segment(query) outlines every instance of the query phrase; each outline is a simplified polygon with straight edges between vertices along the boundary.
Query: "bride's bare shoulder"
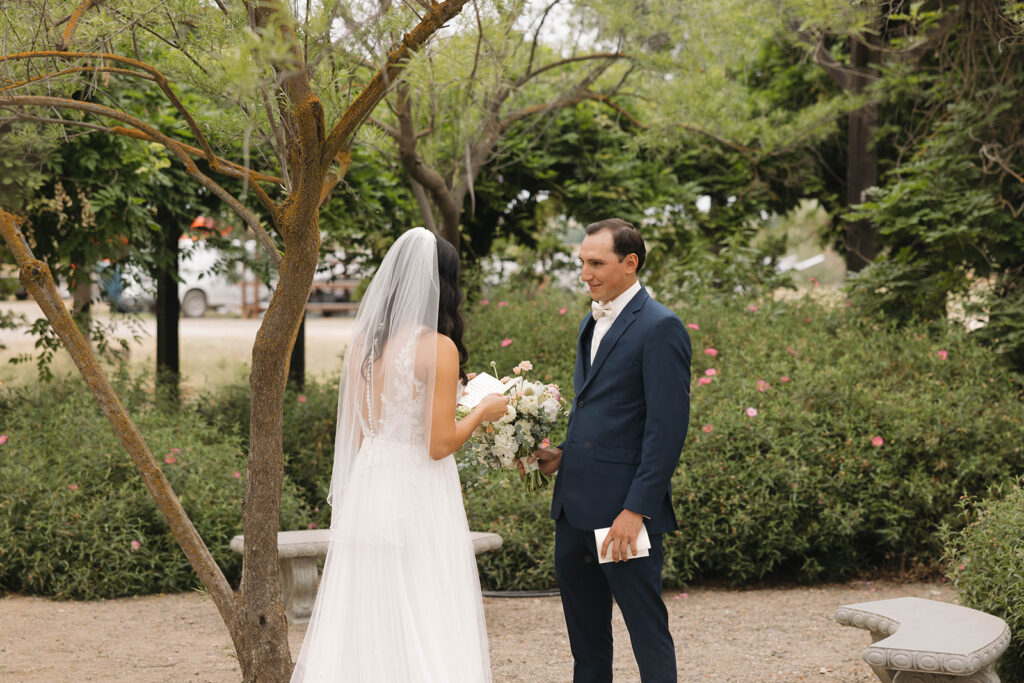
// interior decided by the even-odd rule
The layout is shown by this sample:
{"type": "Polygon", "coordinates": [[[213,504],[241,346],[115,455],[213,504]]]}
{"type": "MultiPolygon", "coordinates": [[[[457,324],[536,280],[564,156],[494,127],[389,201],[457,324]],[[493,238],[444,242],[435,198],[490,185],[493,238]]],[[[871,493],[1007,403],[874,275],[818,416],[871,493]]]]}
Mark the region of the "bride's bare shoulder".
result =
{"type": "Polygon", "coordinates": [[[417,356],[417,365],[426,364],[435,365],[453,358],[457,361],[458,357],[458,350],[453,340],[446,335],[433,331],[421,335],[417,356]]]}

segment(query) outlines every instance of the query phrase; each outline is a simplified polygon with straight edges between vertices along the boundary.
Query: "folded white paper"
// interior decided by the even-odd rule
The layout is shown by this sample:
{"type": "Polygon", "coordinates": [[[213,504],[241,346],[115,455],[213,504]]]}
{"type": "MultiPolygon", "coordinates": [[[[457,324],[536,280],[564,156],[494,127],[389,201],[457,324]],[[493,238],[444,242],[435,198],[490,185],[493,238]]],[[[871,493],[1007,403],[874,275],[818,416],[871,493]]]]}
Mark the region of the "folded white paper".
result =
{"type": "Polygon", "coordinates": [[[502,394],[506,392],[515,384],[516,380],[511,380],[507,383],[503,383],[492,375],[487,373],[480,373],[471,379],[466,386],[460,399],[458,404],[470,409],[477,405],[482,399],[485,396],[492,393],[502,394]]]}
{"type": "MultiPolygon", "coordinates": [[[[627,544],[627,560],[649,556],[649,552],[651,545],[648,533],[645,525],[642,525],[637,540],[637,551],[634,555],[631,548],[627,544]]],[[[594,530],[598,554],[610,529],[609,527],[594,530]]],[[[610,543],[606,555],[598,558],[600,563],[612,562],[612,546],[610,543]]]]}

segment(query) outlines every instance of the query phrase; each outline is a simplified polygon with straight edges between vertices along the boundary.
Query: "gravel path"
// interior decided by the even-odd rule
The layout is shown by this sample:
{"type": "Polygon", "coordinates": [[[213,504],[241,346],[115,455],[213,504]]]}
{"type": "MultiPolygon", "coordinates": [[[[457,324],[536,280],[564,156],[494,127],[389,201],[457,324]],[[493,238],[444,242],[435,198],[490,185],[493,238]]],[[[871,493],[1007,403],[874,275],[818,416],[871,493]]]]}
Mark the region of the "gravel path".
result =
{"type": "MultiPolygon", "coordinates": [[[[197,593],[90,602],[55,602],[40,598],[10,596],[0,599],[0,681],[228,682],[241,679],[227,634],[211,601],[197,593]]],[[[871,641],[867,632],[838,625],[831,615],[842,604],[905,596],[954,601],[954,593],[947,584],[856,581],[844,584],[737,591],[697,587],[686,593],[666,593],[681,681],[795,682],[800,681],[876,682],[860,654],[871,641]]],[[[562,682],[571,680],[571,659],[558,598],[484,598],[494,681],[562,682]]],[[[639,681],[622,620],[615,610],[615,681],[639,681]]],[[[306,627],[292,626],[290,637],[293,655],[298,651],[306,627]]]]}

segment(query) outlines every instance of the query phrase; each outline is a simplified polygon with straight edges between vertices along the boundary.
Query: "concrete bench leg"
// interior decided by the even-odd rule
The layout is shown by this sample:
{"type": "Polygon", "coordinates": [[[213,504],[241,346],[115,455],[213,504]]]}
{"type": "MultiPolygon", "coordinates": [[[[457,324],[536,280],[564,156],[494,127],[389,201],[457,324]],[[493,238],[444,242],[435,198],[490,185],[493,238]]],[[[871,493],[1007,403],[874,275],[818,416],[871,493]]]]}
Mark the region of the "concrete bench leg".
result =
{"type": "Polygon", "coordinates": [[[893,678],[893,683],[1000,683],[991,666],[967,676],[954,676],[916,672],[899,671],[893,678]]]}
{"type": "Polygon", "coordinates": [[[282,590],[285,613],[289,623],[296,624],[308,623],[315,599],[318,579],[318,563],[316,557],[297,557],[293,558],[281,558],[281,574],[282,590]]]}

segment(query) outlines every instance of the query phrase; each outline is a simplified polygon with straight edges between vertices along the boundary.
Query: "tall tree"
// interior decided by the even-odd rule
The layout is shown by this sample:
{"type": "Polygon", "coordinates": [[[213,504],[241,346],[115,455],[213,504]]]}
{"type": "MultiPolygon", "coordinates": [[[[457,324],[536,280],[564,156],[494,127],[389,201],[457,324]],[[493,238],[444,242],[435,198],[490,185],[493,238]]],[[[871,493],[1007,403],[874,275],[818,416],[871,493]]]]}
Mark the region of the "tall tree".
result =
{"type": "Polygon", "coordinates": [[[252,397],[250,444],[242,519],[246,542],[240,595],[235,595],[196,531],[61,302],[48,267],[33,256],[19,217],[0,209],[0,232],[21,268],[21,279],[56,329],[111,422],[228,627],[246,680],[287,680],[292,668],[278,574],[277,535],[283,476],[282,409],[289,355],[304,311],[317,261],[319,209],[348,170],[354,134],[393,84],[407,59],[461,10],[467,0],[426,1],[394,8],[389,1],[368,9],[362,23],[384,29],[358,38],[386,43],[373,78],[357,83],[344,78],[350,36],[335,38],[334,19],[348,7],[340,2],[321,3],[299,18],[280,0],[205,3],[197,0],[179,0],[151,8],[85,0],[76,6],[27,2],[8,3],[3,12],[3,35],[11,37],[1,61],[0,109],[28,124],[88,129],[95,134],[125,136],[163,146],[192,178],[231,208],[258,237],[279,268],[278,284],[253,346],[250,382],[252,397]],[[101,103],[71,97],[85,83],[97,87],[106,76],[147,82],[162,92],[179,116],[176,125],[134,117],[115,101],[101,103]],[[269,173],[254,171],[249,157],[236,164],[216,154],[209,131],[234,126],[226,135],[250,136],[259,129],[267,134],[266,160],[276,162],[269,173]],[[166,45],[161,68],[143,61],[139,44],[148,34],[166,45]],[[195,159],[203,160],[211,172],[242,180],[245,196],[236,197],[200,168],[195,159]],[[182,100],[172,79],[180,79],[206,95],[205,101],[182,100]],[[232,116],[217,115],[226,102],[233,103],[232,116]],[[272,223],[277,240],[266,229],[260,214],[272,223]],[[407,34],[393,32],[410,23],[416,24],[407,34]],[[325,101],[335,122],[329,127],[325,101]],[[254,197],[261,211],[247,205],[254,197]],[[314,82],[324,81],[318,96],[314,82]]]}

